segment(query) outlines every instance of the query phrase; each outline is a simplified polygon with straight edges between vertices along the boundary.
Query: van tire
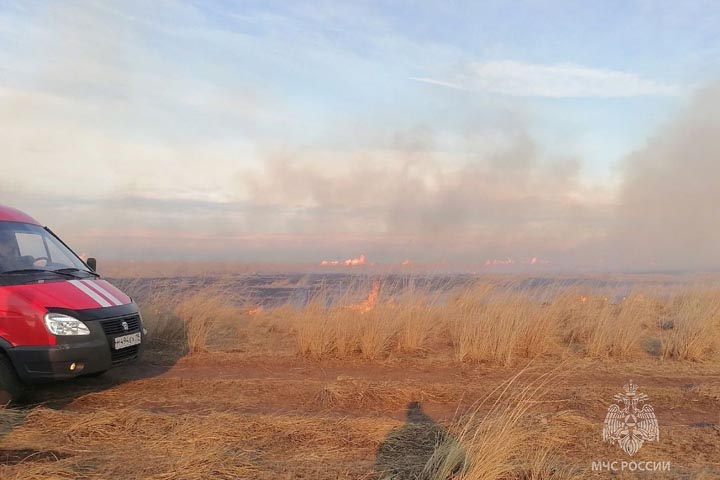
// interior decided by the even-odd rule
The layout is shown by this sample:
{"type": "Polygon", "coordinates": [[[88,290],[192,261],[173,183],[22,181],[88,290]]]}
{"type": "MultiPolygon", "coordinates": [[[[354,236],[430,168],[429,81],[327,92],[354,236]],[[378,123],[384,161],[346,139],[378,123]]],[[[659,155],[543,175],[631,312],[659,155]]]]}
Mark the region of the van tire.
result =
{"type": "Polygon", "coordinates": [[[4,354],[0,352],[0,409],[7,407],[18,401],[22,393],[22,385],[17,375],[15,370],[8,357],[4,354]]]}

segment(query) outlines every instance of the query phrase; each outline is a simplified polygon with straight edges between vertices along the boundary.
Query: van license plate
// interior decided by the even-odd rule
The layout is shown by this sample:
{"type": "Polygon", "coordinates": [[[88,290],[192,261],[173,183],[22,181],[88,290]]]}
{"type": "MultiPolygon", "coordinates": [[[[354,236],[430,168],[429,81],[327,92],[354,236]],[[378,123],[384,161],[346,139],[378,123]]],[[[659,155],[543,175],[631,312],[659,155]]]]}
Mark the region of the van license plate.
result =
{"type": "Polygon", "coordinates": [[[141,343],[141,332],[132,334],[126,335],[119,337],[114,338],[114,348],[117,350],[132,346],[137,345],[141,343]]]}

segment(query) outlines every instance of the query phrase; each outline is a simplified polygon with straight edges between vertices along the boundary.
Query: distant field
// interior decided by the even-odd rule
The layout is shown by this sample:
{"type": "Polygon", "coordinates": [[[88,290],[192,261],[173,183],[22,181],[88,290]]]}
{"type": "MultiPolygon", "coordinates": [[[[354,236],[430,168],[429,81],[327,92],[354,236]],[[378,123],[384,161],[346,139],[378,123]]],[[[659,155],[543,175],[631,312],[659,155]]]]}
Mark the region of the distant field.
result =
{"type": "Polygon", "coordinates": [[[45,387],[31,392],[26,408],[3,412],[0,446],[0,478],[109,478],[200,479],[204,478],[315,479],[514,479],[521,480],[609,478],[611,473],[592,471],[593,462],[627,462],[671,469],[643,474],[626,469],[612,478],[720,479],[720,290],[713,278],[681,276],[502,276],[353,273],[340,271],[329,274],[232,272],[133,276],[114,280],[140,302],[152,342],[141,364],[118,369],[103,377],[45,387]],[[603,440],[603,422],[614,397],[631,381],[647,396],[659,423],[660,439],[646,442],[633,456],[603,440]]]}

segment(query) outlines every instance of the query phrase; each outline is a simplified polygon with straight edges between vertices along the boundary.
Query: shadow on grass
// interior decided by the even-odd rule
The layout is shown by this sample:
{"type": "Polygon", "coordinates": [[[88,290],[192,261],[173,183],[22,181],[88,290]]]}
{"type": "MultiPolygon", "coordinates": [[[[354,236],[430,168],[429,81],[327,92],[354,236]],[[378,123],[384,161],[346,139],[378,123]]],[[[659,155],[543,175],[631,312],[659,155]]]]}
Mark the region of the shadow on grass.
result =
{"type": "Polygon", "coordinates": [[[136,362],[116,366],[100,376],[82,376],[69,380],[51,383],[33,385],[28,387],[21,402],[15,408],[22,409],[29,409],[40,405],[54,409],[62,409],[78,398],[88,394],[100,392],[131,381],[160,376],[172,368],[178,360],[187,354],[187,350],[182,348],[161,347],[151,342],[142,354],[140,359],[136,362]]]}
{"type": "MultiPolygon", "coordinates": [[[[400,427],[393,429],[379,445],[376,453],[375,470],[380,480],[440,480],[437,474],[432,473],[433,460],[437,460],[437,452],[441,446],[446,448],[451,444],[459,448],[456,441],[449,432],[424,413],[420,402],[413,401],[407,404],[406,423],[400,427]]],[[[459,473],[463,461],[459,461],[456,469],[451,469],[455,473],[459,473]]],[[[463,454],[458,457],[463,458],[463,454]]]]}

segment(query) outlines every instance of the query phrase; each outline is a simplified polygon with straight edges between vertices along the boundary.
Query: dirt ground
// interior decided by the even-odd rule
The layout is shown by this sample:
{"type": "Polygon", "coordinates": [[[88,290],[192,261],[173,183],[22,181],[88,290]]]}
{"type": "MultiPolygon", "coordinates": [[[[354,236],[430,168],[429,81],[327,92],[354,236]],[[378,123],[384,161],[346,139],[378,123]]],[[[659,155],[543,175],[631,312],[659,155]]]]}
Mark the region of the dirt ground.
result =
{"type": "MultiPolygon", "coordinates": [[[[33,390],[26,408],[4,413],[0,441],[0,478],[144,478],[167,479],[235,478],[280,479],[379,479],[400,457],[421,459],[428,453],[414,447],[413,439],[448,427],[472,403],[484,397],[521,368],[474,365],[430,358],[388,359],[383,361],[309,360],[288,352],[257,349],[235,350],[227,349],[184,357],[150,350],[139,364],[119,368],[98,379],[86,378],[33,390]],[[384,447],[389,438],[404,438],[391,449],[384,447]]],[[[556,369],[557,377],[548,393],[533,408],[540,423],[558,428],[543,430],[559,462],[578,478],[720,478],[720,370],[716,363],[671,362],[654,359],[617,362],[570,358],[560,362],[556,360],[534,361],[529,374],[556,369]],[[631,458],[617,447],[603,442],[602,424],[613,397],[631,379],[648,396],[660,423],[660,441],[646,444],[631,458]],[[592,471],[592,461],[670,462],[670,472],[612,474],[592,471]]]]}

